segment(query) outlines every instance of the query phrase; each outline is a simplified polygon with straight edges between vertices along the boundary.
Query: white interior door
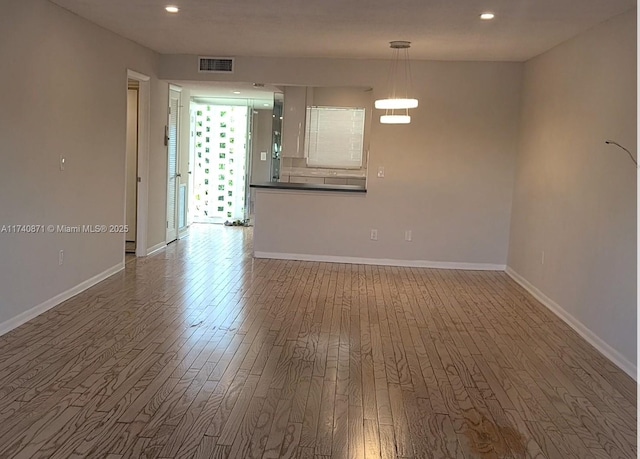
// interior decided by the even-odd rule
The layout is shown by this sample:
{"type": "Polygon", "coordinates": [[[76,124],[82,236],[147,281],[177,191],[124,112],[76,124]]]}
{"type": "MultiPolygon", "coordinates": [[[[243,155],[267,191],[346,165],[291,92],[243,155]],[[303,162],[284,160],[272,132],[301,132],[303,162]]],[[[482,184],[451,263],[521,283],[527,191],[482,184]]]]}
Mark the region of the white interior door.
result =
{"type": "Polygon", "coordinates": [[[179,142],[178,135],[180,100],[181,93],[171,88],[169,100],[169,116],[167,132],[168,159],[167,208],[166,242],[169,243],[177,239],[178,229],[178,191],[179,186],[178,149],[179,142]]]}

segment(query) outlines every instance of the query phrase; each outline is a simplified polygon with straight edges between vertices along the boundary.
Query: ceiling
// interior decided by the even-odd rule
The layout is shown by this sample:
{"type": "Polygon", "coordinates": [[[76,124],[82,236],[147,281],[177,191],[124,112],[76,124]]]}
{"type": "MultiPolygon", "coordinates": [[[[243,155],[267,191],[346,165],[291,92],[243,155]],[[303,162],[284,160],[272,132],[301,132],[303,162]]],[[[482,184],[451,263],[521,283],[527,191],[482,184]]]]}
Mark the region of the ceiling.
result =
{"type": "Polygon", "coordinates": [[[246,105],[258,110],[263,109],[271,110],[273,108],[274,94],[282,91],[277,86],[266,85],[263,87],[254,87],[252,83],[232,82],[212,82],[180,81],[178,85],[186,89],[190,90],[190,96],[199,100],[216,99],[219,103],[223,103],[231,105],[246,105]]]}
{"type": "Polygon", "coordinates": [[[340,58],[390,58],[388,43],[391,39],[412,41],[411,59],[524,61],[601,22],[635,7],[636,0],[314,0],[50,0],[55,3],[116,33],[163,54],[193,54],[219,56],[335,57],[340,58]],[[493,11],[497,17],[491,21],[480,21],[478,15],[485,11],[493,11]],[[176,14],[167,13],[163,8],[169,4],[177,5],[181,11],[176,14]]]}

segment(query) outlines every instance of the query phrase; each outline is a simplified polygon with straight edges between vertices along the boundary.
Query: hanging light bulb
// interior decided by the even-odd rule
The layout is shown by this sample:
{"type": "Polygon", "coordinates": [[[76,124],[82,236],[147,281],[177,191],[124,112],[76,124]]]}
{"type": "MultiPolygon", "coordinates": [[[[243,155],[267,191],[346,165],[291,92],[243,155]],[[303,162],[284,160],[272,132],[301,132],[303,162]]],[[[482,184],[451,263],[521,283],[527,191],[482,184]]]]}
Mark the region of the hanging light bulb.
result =
{"type": "Polygon", "coordinates": [[[408,52],[411,43],[407,41],[391,41],[390,46],[393,51],[394,56],[389,75],[389,88],[390,94],[389,98],[376,100],[374,105],[376,109],[383,109],[387,112],[380,117],[380,122],[384,124],[409,124],[411,119],[407,110],[418,106],[418,99],[408,97],[411,84],[410,66],[408,52]],[[396,114],[395,110],[404,110],[403,114],[396,114]]]}

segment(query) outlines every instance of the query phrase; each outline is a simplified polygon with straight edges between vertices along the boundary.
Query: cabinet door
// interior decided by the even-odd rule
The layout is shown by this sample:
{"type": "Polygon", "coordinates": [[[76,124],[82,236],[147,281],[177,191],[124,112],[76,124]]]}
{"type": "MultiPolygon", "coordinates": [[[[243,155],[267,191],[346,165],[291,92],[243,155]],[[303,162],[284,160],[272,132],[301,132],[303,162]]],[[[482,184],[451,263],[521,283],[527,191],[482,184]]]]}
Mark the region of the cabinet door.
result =
{"type": "Polygon", "coordinates": [[[304,153],[305,132],[306,120],[306,87],[287,86],[284,90],[284,105],[282,143],[282,157],[287,157],[304,158],[304,153]]]}

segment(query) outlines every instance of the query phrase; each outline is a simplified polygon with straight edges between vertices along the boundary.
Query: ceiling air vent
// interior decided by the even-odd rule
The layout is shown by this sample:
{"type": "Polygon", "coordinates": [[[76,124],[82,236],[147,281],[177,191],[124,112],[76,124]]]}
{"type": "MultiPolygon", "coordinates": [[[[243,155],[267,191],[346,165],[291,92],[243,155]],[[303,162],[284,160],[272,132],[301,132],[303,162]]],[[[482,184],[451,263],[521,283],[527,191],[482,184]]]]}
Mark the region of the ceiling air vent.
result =
{"type": "Polygon", "coordinates": [[[206,57],[199,57],[199,73],[233,73],[234,58],[206,57]]]}

